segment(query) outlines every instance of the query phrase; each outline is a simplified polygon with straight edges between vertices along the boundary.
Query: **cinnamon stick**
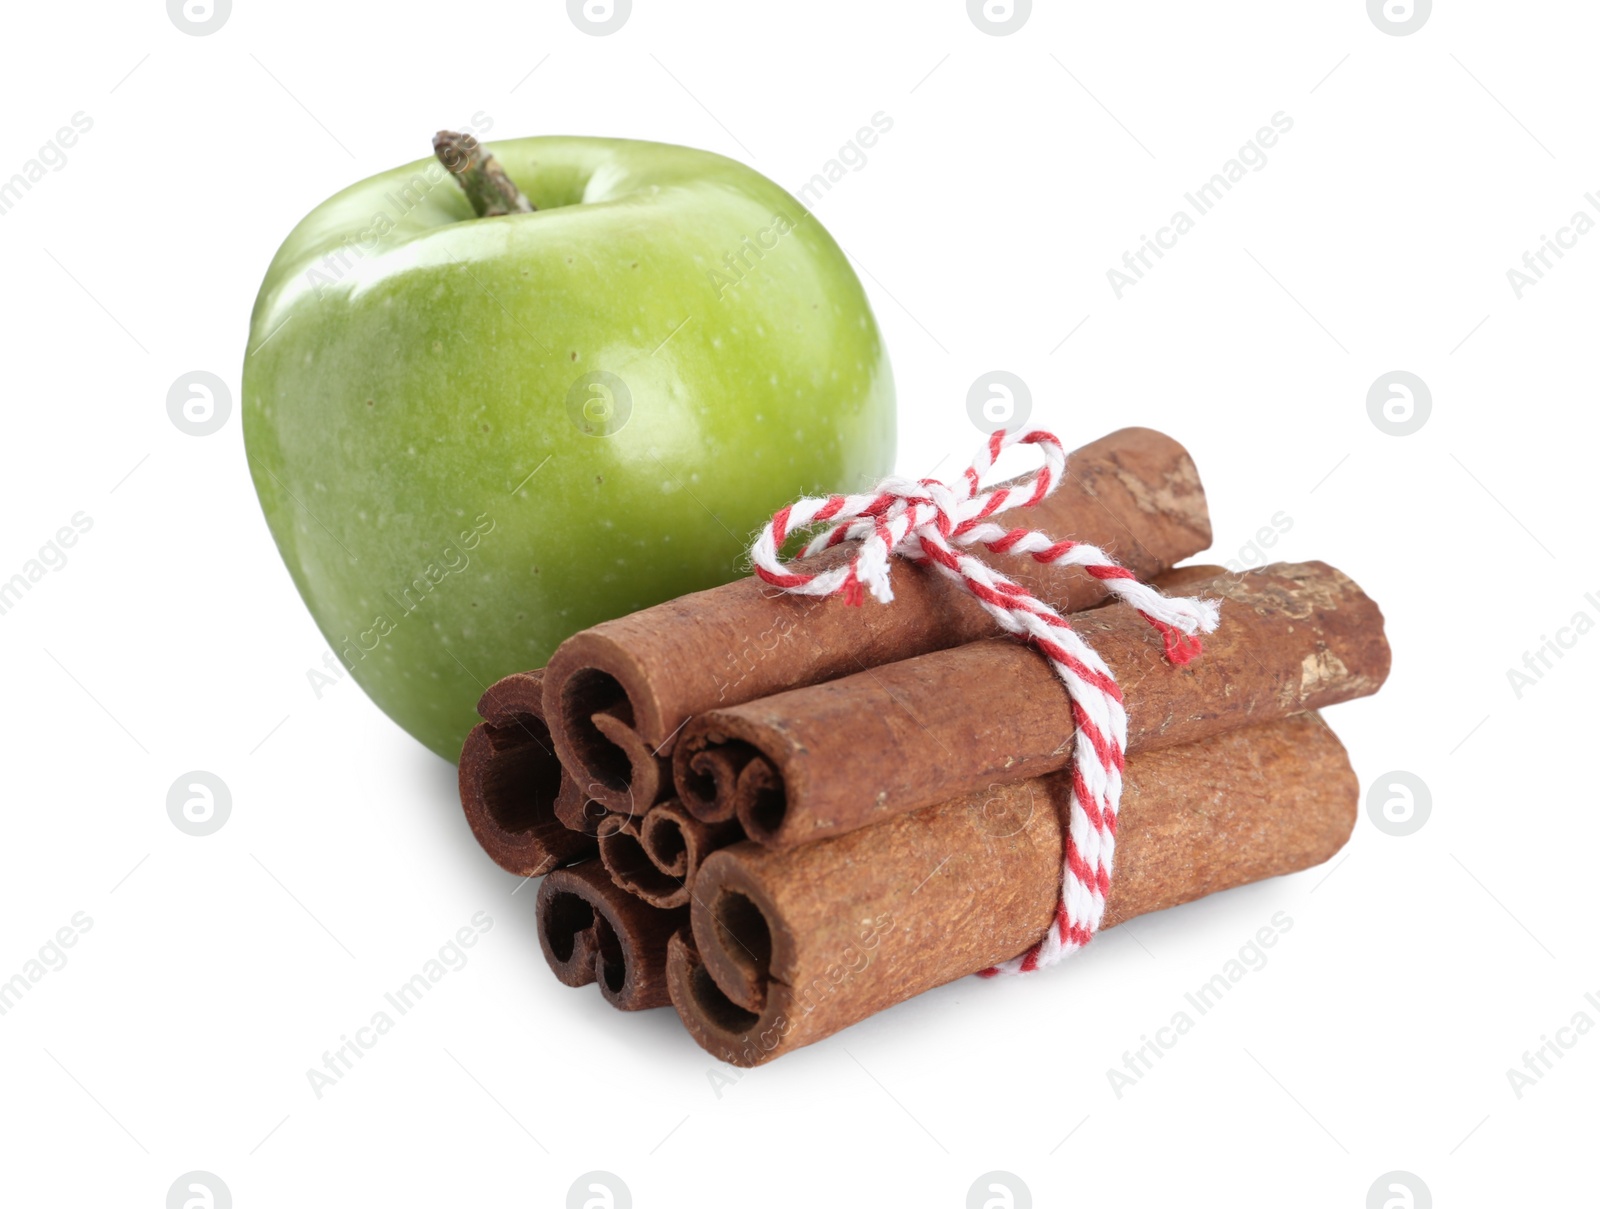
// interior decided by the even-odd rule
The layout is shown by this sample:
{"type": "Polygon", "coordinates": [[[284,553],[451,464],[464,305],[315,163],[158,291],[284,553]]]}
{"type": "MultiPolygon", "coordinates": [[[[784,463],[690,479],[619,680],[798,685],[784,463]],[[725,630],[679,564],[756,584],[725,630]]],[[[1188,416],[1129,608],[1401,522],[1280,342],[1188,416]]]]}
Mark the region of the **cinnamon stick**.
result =
{"type": "MultiPolygon", "coordinates": [[[[685,597],[582,631],[558,647],[545,672],[547,714],[556,751],[583,791],[613,812],[638,814],[672,789],[665,765],[681,726],[693,715],[975,640],[993,632],[993,621],[968,594],[932,570],[906,566],[896,570],[894,608],[850,608],[838,599],[803,598],[776,592],[753,577],[685,597]]],[[[1145,580],[1211,544],[1211,532],[1203,491],[1194,464],[1180,444],[1150,429],[1122,429],[1071,454],[1062,486],[1037,506],[996,515],[997,523],[1037,528],[1100,546],[1145,580]]],[[[1068,569],[1044,566],[1025,556],[994,556],[995,565],[1059,609],[1075,612],[1104,598],[1101,582],[1068,569]]],[[[709,780],[728,775],[728,769],[713,761],[695,771],[709,780]]],[[[825,564],[853,553],[843,547],[818,557],[825,564]]]]}
{"type": "Polygon", "coordinates": [[[669,1001],[665,980],[665,961],[668,938],[687,921],[687,909],[661,910],[618,887],[597,860],[551,871],[541,883],[536,904],[537,931],[545,958],[561,983],[575,987],[597,982],[604,998],[619,1010],[631,1011],[663,1006],[669,1001]]]}
{"type": "MultiPolygon", "coordinates": [[[[675,751],[675,768],[684,805],[705,817],[723,817],[731,803],[724,797],[705,804],[705,781],[694,772],[698,756],[733,744],[745,763],[733,785],[731,806],[750,838],[779,849],[838,834],[981,788],[1064,769],[1073,758],[1073,727],[1066,691],[1046,660],[1019,643],[1004,638],[981,641],[701,715],[686,726],[675,751]]],[[[1119,603],[1072,617],[1073,626],[1110,667],[1126,699],[1129,753],[1160,748],[1373,693],[1389,673],[1390,656],[1379,609],[1351,580],[1325,563],[1279,564],[1241,575],[1224,575],[1189,590],[1222,600],[1221,623],[1200,656],[1181,668],[1166,664],[1159,637],[1133,608],[1119,603]]]]}
{"type": "Polygon", "coordinates": [[[688,813],[675,800],[656,804],[641,819],[612,814],[601,826],[599,841],[600,859],[617,885],[654,906],[666,908],[687,905],[700,864],[709,853],[743,836],[736,823],[707,823],[688,813]]]}
{"type": "MultiPolygon", "coordinates": [[[[1067,778],[1057,774],[975,793],[841,836],[778,852],[745,842],[715,852],[701,869],[689,927],[674,937],[667,962],[671,998],[696,1042],[725,1062],[750,1067],[816,1041],[930,988],[986,969],[1027,950],[1053,924],[1060,893],[1067,778]]],[[[1128,759],[1114,870],[1102,929],[1225,889],[1310,867],[1329,859],[1347,840],[1357,814],[1359,787],[1342,746],[1315,714],[1304,714],[1128,759]]]]}
{"type": "MultiPolygon", "coordinates": [[[[591,838],[599,836],[608,819],[626,835],[613,841],[612,875],[619,864],[644,869],[626,847],[641,840],[640,827],[624,828],[628,816],[612,815],[582,792],[557,761],[542,714],[541,670],[508,676],[491,688],[479,702],[479,713],[489,720],[470,733],[460,761],[460,792],[468,823],[486,851],[502,867],[521,876],[539,876],[551,868],[595,855],[596,844],[551,825],[553,821],[591,838]],[[557,784],[552,815],[550,785],[557,784]]],[[[700,859],[714,849],[743,836],[739,826],[713,826],[733,819],[732,786],[754,748],[739,752],[731,744],[705,753],[706,764],[728,780],[725,815],[702,812],[705,822],[675,802],[650,825],[651,840],[641,858],[663,876],[647,874],[623,886],[661,907],[685,904],[700,859]],[[685,864],[669,848],[689,853],[685,864]]],[[[1170,569],[1151,582],[1171,594],[1226,573],[1221,566],[1200,565],[1170,569]]]]}
{"type": "Polygon", "coordinates": [[[525,877],[539,876],[556,867],[594,854],[594,839],[571,830],[557,817],[557,800],[564,794],[572,796],[575,788],[558,762],[543,714],[542,671],[511,675],[494,684],[478,702],[478,711],[486,721],[474,728],[465,741],[457,775],[465,818],[482,847],[502,868],[525,877]]]}
{"type": "MultiPolygon", "coordinates": [[[[731,744],[704,753],[716,777],[728,778],[727,808],[725,813],[713,809],[697,817],[676,800],[656,804],[640,819],[622,815],[608,815],[599,832],[601,859],[617,884],[654,905],[665,907],[687,904],[694,890],[694,881],[700,864],[711,851],[744,838],[743,828],[733,819],[732,788],[754,749],[734,750],[741,745],[731,744]]],[[[1224,568],[1213,564],[1174,568],[1151,581],[1164,592],[1179,592],[1227,573],[1224,568]]],[[[759,760],[752,769],[755,778],[772,777],[771,766],[759,760]]],[[[760,792],[765,780],[750,780],[746,792],[760,792]]]]}

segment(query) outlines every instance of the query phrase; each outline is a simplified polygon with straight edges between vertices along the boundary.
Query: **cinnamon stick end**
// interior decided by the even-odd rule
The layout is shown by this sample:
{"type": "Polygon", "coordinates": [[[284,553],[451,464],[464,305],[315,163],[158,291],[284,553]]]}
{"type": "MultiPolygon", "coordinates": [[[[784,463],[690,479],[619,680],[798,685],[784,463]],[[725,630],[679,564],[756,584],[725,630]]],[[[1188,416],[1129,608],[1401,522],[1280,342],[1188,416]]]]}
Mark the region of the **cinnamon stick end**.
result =
{"type": "Polygon", "coordinates": [[[537,927],[542,951],[559,980],[572,987],[597,982],[603,998],[620,1010],[632,1011],[664,1006],[669,1002],[665,970],[667,939],[687,921],[687,908],[665,910],[652,906],[616,886],[598,860],[551,871],[540,887],[536,909],[537,927]]]}
{"type": "Polygon", "coordinates": [[[541,678],[538,672],[508,676],[490,688],[479,701],[479,712],[486,720],[468,734],[458,766],[458,785],[465,818],[480,844],[497,864],[518,876],[537,876],[593,853],[593,841],[564,827],[554,809],[564,777],[541,714],[541,678]]]}

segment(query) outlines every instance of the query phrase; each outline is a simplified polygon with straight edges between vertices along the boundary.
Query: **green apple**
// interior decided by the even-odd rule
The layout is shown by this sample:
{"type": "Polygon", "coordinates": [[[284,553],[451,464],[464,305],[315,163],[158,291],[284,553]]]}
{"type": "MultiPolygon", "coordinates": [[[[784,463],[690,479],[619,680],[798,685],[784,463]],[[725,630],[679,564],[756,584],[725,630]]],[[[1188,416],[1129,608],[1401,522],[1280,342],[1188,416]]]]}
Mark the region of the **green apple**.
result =
{"type": "Polygon", "coordinates": [[[487,147],[535,209],[481,217],[482,201],[437,161],[420,161],[351,186],[318,207],[293,230],[271,264],[255,306],[243,375],[242,412],[249,466],[270,528],[294,581],[326,639],[375,703],[434,752],[455,760],[483,688],[504,674],[542,666],[558,642],[579,628],[739,576],[747,538],[777,508],[800,494],[859,489],[890,469],[894,446],[894,390],[885,348],[861,285],[836,243],[793,197],[749,167],[705,151],[637,141],[542,136],[487,147]]]}

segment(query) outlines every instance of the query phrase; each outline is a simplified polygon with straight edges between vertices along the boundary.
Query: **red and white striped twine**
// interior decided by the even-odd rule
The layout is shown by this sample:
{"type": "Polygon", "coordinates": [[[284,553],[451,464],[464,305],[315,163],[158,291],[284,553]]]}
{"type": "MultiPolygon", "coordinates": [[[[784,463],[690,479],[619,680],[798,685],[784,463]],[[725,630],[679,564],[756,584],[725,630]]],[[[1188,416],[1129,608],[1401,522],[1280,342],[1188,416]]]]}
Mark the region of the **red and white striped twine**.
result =
{"type": "Polygon", "coordinates": [[[872,493],[802,499],[778,511],[750,548],[756,575],[791,594],[840,597],[859,605],[868,591],[883,604],[893,600],[889,580],[891,555],[934,566],[967,589],[1006,632],[1040,649],[1066,686],[1076,730],[1061,897],[1054,926],[1029,951],[982,974],[1025,973],[1053,964],[1089,942],[1102,920],[1110,884],[1127,733],[1124,701],[1111,671],[1059,613],[965,549],[979,546],[996,553],[1029,554],[1040,564],[1081,567],[1160,631],[1168,661],[1181,665],[1200,652],[1198,633],[1214,631],[1219,617],[1216,601],[1162,596],[1096,547],[1021,528],[1005,530],[987,518],[1008,508],[1033,506],[1059,487],[1066,470],[1066,454],[1059,439],[1047,430],[1028,428],[1012,433],[996,431],[964,472],[959,490],[936,480],[885,479],[872,493]],[[814,575],[790,570],[778,553],[789,533],[821,523],[830,526],[806,545],[802,558],[849,540],[860,543],[854,559],[814,575]],[[980,485],[1003,449],[1015,444],[1035,445],[1046,461],[1030,483],[984,491],[980,485]]]}

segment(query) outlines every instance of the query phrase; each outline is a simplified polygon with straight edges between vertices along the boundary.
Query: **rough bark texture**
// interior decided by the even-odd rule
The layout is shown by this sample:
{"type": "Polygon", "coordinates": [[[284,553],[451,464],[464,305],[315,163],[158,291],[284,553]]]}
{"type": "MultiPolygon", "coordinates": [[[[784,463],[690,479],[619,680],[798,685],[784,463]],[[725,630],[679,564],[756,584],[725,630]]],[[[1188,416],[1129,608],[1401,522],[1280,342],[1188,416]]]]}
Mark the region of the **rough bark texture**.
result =
{"type": "MultiPolygon", "coordinates": [[[[672,1000],[697,1042],[720,1060],[752,1066],[824,1037],[934,986],[987,969],[1028,949],[1052,924],[1060,895],[1066,779],[1056,774],[956,799],[843,836],[779,852],[744,842],[714,853],[702,866],[689,927],[673,938],[668,964],[672,1000]]],[[[1359,787],[1341,744],[1315,714],[1300,715],[1129,759],[1105,927],[1239,885],[1311,867],[1330,858],[1347,840],[1357,815],[1359,787]]]]}
{"type": "MultiPolygon", "coordinates": [[[[640,753],[666,758],[683,723],[696,714],[971,641],[993,633],[994,622],[969,595],[934,571],[907,565],[895,567],[895,604],[851,608],[838,599],[817,600],[780,593],[751,578],[688,596],[579,632],[557,649],[545,673],[547,712],[557,753],[590,795],[615,812],[640,813],[671,788],[664,777],[653,778],[640,753]],[[639,743],[618,745],[618,728],[597,726],[595,715],[614,719],[633,732],[639,743]]],[[[1054,494],[1035,507],[997,515],[998,523],[1031,527],[1100,546],[1145,579],[1210,545],[1210,524],[1199,476],[1186,451],[1168,437],[1147,429],[1124,429],[1074,452],[1069,459],[1066,479],[1054,494]]],[[[1042,566],[1026,556],[993,556],[997,566],[1059,609],[1076,612],[1104,599],[1103,585],[1078,571],[1042,566]]],[[[846,548],[819,557],[823,563],[850,555],[846,548]]]]}
{"type": "Polygon", "coordinates": [[[477,705],[484,722],[473,729],[465,742],[458,770],[460,797],[469,826],[487,853],[503,868],[525,877],[542,875],[555,867],[594,855],[594,839],[568,829],[556,816],[557,799],[572,787],[555,756],[548,728],[543,721],[542,671],[508,676],[490,688],[477,705]]]}
{"type": "Polygon", "coordinates": [[[669,1000],[665,982],[665,961],[668,938],[687,921],[687,909],[664,910],[648,904],[617,886],[597,860],[549,872],[539,888],[536,910],[538,936],[546,959],[559,980],[572,987],[598,982],[602,996],[616,1008],[629,1011],[664,1006],[669,1000]]]}
{"type": "MultiPolygon", "coordinates": [[[[680,780],[692,789],[694,757],[728,742],[756,749],[736,778],[734,810],[749,837],[776,848],[806,844],[985,787],[1062,770],[1073,758],[1073,731],[1066,689],[1041,655],[1010,639],[989,639],[701,715],[686,726],[674,753],[680,780]]],[[[1173,667],[1164,660],[1160,638],[1134,610],[1120,603],[1077,615],[1072,625],[1110,667],[1126,699],[1129,753],[1170,746],[1373,693],[1389,673],[1390,657],[1379,609],[1350,579],[1324,563],[1278,564],[1240,575],[1226,575],[1186,590],[1223,601],[1219,630],[1206,638],[1204,652],[1185,666],[1173,667]]]]}

